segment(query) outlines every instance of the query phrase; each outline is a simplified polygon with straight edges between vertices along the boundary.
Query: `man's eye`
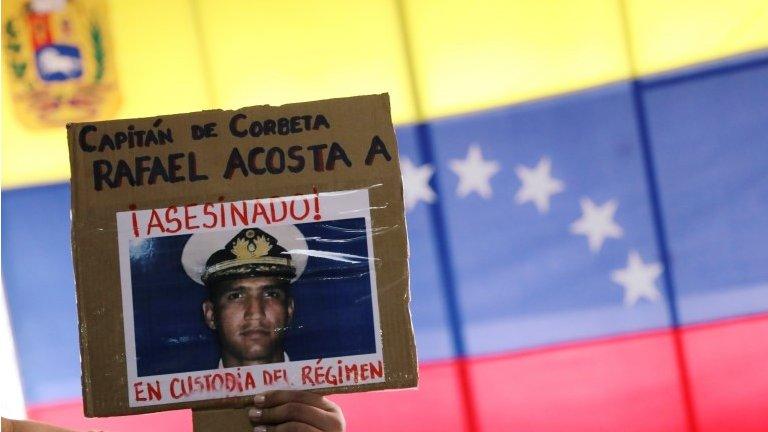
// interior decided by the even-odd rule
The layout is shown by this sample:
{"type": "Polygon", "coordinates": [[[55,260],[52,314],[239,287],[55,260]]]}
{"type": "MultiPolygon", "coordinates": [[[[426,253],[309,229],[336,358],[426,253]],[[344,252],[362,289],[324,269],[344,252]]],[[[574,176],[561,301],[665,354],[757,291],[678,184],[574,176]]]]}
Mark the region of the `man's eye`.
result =
{"type": "Polygon", "coordinates": [[[282,296],[282,291],[278,289],[269,289],[264,291],[264,293],[265,297],[272,298],[281,298],[282,296]]]}
{"type": "Polygon", "coordinates": [[[227,300],[236,300],[242,297],[242,293],[238,292],[231,292],[226,295],[227,300]]]}

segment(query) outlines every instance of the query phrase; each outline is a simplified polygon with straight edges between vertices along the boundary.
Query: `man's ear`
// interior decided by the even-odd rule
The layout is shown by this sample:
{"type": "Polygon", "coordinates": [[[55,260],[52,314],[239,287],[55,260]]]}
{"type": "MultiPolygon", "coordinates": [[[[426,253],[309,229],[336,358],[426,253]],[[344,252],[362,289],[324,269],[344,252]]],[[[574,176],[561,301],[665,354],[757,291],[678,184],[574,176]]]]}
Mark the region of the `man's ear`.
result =
{"type": "Polygon", "coordinates": [[[206,299],[202,304],[203,317],[206,324],[211,330],[216,330],[215,316],[214,311],[214,307],[211,301],[206,299]]]}
{"type": "Polygon", "coordinates": [[[288,318],[287,323],[288,328],[292,325],[294,309],[294,302],[293,297],[288,298],[287,310],[288,318]]]}

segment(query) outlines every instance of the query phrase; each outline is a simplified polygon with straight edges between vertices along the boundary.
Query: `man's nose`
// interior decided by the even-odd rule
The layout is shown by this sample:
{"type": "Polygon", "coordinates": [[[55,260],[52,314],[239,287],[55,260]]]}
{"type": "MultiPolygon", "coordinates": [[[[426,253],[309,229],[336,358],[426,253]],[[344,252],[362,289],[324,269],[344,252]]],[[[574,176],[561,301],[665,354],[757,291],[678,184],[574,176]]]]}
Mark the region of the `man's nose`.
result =
{"type": "Polygon", "coordinates": [[[264,312],[263,303],[259,296],[248,296],[246,301],[244,314],[246,318],[260,318],[264,316],[264,312]]]}

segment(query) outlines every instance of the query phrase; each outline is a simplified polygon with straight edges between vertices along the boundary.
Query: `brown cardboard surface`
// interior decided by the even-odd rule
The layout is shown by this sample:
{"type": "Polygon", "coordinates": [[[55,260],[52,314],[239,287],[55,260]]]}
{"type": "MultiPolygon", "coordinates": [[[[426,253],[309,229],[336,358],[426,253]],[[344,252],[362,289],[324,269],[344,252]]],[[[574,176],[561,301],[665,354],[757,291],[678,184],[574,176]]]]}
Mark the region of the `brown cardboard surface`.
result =
{"type": "Polygon", "coordinates": [[[239,432],[248,432],[253,431],[254,427],[251,423],[248,417],[248,408],[242,408],[238,409],[224,409],[202,410],[193,410],[193,432],[216,432],[220,431],[239,432]]]}
{"type": "Polygon", "coordinates": [[[371,239],[380,324],[381,352],[383,358],[384,382],[315,388],[320,394],[411,387],[417,384],[417,364],[409,311],[407,248],[402,190],[396,142],[389,111],[388,95],[372,95],[278,106],[255,106],[232,111],[217,110],[135,119],[71,124],[67,126],[72,174],[72,244],[75,269],[81,349],[83,395],[86,416],[124,415],[183,408],[204,408],[243,407],[250,401],[250,396],[229,396],[218,399],[166,403],[148,406],[129,406],[129,385],[124,324],[124,306],[122,296],[117,214],[191,204],[233,202],[299,194],[325,194],[336,191],[365,190],[370,201],[371,239]],[[246,166],[233,168],[231,178],[223,177],[235,147],[248,163],[247,153],[255,147],[280,148],[287,154],[292,146],[302,146],[305,163],[301,171],[294,162],[295,173],[288,168],[294,160],[288,158],[283,171],[277,162],[270,173],[264,165],[257,167],[263,174],[255,174],[246,166]],[[137,131],[151,131],[156,138],[170,130],[172,141],[162,145],[128,146],[129,132],[138,143],[137,131]],[[150,168],[145,171],[140,182],[136,162],[141,157],[149,168],[155,163],[164,163],[166,179],[159,175],[149,185],[150,168]],[[263,128],[269,118],[275,121],[274,133],[251,136],[247,131],[251,121],[259,121],[263,128]],[[193,140],[191,126],[215,123],[215,136],[193,140]],[[316,158],[306,147],[326,143],[322,157],[316,158]],[[328,164],[332,143],[337,143],[335,164],[328,164]],[[339,154],[338,147],[342,148],[349,166],[339,154]],[[116,172],[124,174],[120,183],[115,180],[116,172]],[[232,130],[229,125],[235,115],[239,115],[232,130]],[[177,166],[175,176],[169,172],[171,164],[177,166]],[[105,175],[107,164],[112,166],[111,174],[105,175]],[[111,148],[124,138],[121,148],[111,148]]]}

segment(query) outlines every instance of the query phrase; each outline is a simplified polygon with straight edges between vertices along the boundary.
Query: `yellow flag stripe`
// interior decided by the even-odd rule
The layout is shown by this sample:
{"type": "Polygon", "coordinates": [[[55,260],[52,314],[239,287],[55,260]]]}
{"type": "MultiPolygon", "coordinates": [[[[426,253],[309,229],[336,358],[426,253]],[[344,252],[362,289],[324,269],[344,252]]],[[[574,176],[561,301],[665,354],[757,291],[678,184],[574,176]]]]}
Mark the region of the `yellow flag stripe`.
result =
{"type": "Polygon", "coordinates": [[[641,75],[657,73],[697,63],[711,61],[736,54],[762,49],[768,47],[768,2],[763,0],[625,0],[637,71],[641,75]]]}
{"type": "MultiPolygon", "coordinates": [[[[404,123],[480,110],[559,94],[631,78],[619,0],[556,0],[540,1],[478,0],[471,2],[436,0],[401,0],[402,14],[398,14],[398,0],[261,2],[225,2],[212,0],[124,1],[108,1],[113,44],[111,52],[116,63],[122,103],[117,118],[191,111],[213,107],[233,108],[260,103],[275,104],[364,93],[390,92],[395,122],[404,123]],[[405,51],[403,28],[408,28],[411,64],[405,51]],[[409,74],[413,76],[418,94],[414,95],[409,74]]],[[[699,0],[695,1],[625,0],[636,72],[645,75],[768,47],[768,5],[762,0],[699,0]]],[[[19,124],[13,112],[8,91],[4,85],[2,115],[2,188],[63,181],[70,177],[64,129],[31,130],[19,124]]]]}

